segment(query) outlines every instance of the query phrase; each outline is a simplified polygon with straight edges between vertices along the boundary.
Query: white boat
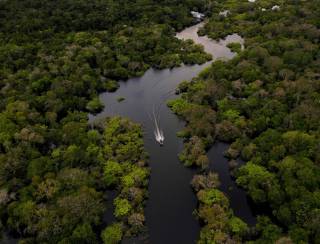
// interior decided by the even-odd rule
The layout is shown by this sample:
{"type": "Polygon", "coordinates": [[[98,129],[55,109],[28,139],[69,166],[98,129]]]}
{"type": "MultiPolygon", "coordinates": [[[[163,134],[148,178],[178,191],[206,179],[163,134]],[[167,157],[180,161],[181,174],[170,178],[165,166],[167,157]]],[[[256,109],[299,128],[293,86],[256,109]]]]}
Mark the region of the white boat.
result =
{"type": "Polygon", "coordinates": [[[159,132],[155,132],[155,138],[157,142],[161,145],[165,144],[164,143],[164,137],[162,131],[157,131],[159,132]]]}
{"type": "Polygon", "coordinates": [[[155,139],[160,145],[161,147],[164,143],[164,139],[165,139],[163,131],[159,128],[159,123],[155,114],[154,109],[153,112],[153,117],[155,129],[154,132],[155,139]]]}
{"type": "Polygon", "coordinates": [[[199,20],[203,20],[205,17],[205,15],[201,13],[194,11],[192,11],[190,12],[193,17],[199,20]]]}

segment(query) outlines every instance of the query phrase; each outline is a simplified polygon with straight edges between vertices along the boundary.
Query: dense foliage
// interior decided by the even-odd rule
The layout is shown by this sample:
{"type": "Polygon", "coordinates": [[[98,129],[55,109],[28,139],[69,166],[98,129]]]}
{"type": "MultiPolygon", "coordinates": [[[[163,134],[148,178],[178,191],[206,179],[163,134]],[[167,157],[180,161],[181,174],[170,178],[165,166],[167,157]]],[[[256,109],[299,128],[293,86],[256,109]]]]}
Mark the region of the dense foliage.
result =
{"type": "Polygon", "coordinates": [[[0,1],[0,209],[1,225],[20,238],[22,243],[94,243],[98,242],[117,243],[123,238],[145,231],[144,202],[146,198],[149,173],[143,148],[141,127],[127,120],[116,117],[92,128],[88,125],[87,112],[96,113],[103,108],[96,94],[103,90],[113,91],[118,88],[117,80],[140,75],[150,67],[171,68],[182,64],[204,63],[211,58],[200,46],[174,38],[174,33],[193,22],[189,10],[212,10],[211,17],[200,33],[216,39],[236,32],[245,38],[245,51],[236,43],[227,45],[240,55],[228,62],[217,61],[191,83],[182,83],[178,90],[182,95],[180,99],[168,102],[170,107],[187,121],[187,126],[179,135],[186,139],[185,147],[179,158],[188,166],[195,165],[204,168],[208,165],[206,150],[216,139],[232,143],[226,154],[231,159],[243,158],[247,163],[235,172],[237,183],[245,189],[258,207],[270,208],[270,216],[260,216],[255,228],[250,229],[229,210],[228,199],[217,189],[218,183],[217,176],[211,173],[195,176],[192,183],[200,203],[196,214],[204,225],[198,243],[231,243],[252,240],[258,243],[320,243],[320,203],[320,133],[319,129],[320,107],[320,47],[320,0],[301,1],[297,0],[266,1],[204,0],[146,0],[132,1],[124,0],[62,1],[19,0],[0,1]],[[116,222],[106,226],[102,219],[108,198],[104,194],[105,189],[114,189],[118,193],[113,202],[116,222]],[[228,15],[218,14],[228,9],[228,15]]]}
{"type": "MultiPolygon", "coordinates": [[[[104,136],[103,154],[107,159],[103,166],[103,180],[106,185],[116,187],[118,194],[114,201],[114,216],[122,223],[113,225],[121,228],[121,232],[126,236],[134,235],[144,230],[144,224],[145,220],[144,213],[144,201],[147,196],[147,190],[149,174],[149,170],[145,165],[146,155],[142,138],[142,130],[140,126],[129,121],[129,120],[116,117],[109,120],[104,131],[103,138],[104,136]]],[[[114,227],[107,228],[106,231],[113,229],[114,227]]]]}
{"type": "Polygon", "coordinates": [[[199,207],[196,212],[196,214],[204,226],[201,230],[200,237],[198,242],[199,244],[216,243],[241,243],[242,239],[248,234],[249,230],[247,225],[240,219],[233,215],[232,211],[229,207],[229,202],[226,196],[216,188],[220,185],[219,184],[218,176],[214,173],[209,173],[205,175],[195,175],[191,183],[196,192],[199,203],[199,207]]]}
{"type": "MultiPolygon", "coordinates": [[[[23,181],[16,179],[10,181],[8,187],[1,190],[2,211],[4,211],[4,205],[8,204],[8,227],[17,233],[25,237],[25,243],[71,243],[76,242],[97,243],[95,229],[101,225],[101,218],[106,204],[102,191],[111,186],[110,182],[114,184],[119,194],[114,202],[115,208],[115,215],[123,224],[121,230],[126,235],[131,235],[142,229],[144,223],[143,208],[143,203],[146,193],[148,170],[143,162],[145,155],[143,148],[142,133],[140,127],[127,120],[116,118],[111,119],[93,130],[88,129],[85,117],[78,121],[74,120],[64,125],[70,130],[69,134],[65,132],[64,137],[73,134],[74,138],[70,137],[68,143],[55,147],[50,155],[32,159],[26,170],[27,178],[23,181]],[[16,193],[9,191],[10,187],[17,187],[25,182],[26,186],[19,188],[16,193]],[[126,201],[128,210],[124,211],[121,202],[126,201]]],[[[6,160],[6,169],[2,169],[2,176],[11,161],[6,160]]],[[[26,148],[28,154],[35,150],[26,148]]]]}
{"type": "Polygon", "coordinates": [[[144,165],[144,155],[140,128],[127,121],[118,118],[110,121],[96,129],[90,129],[87,119],[87,112],[97,113],[103,107],[96,95],[103,90],[113,91],[118,88],[117,80],[140,75],[150,67],[170,68],[184,63],[188,64],[204,62],[212,58],[203,52],[203,48],[192,43],[173,38],[176,31],[193,22],[190,10],[203,10],[207,5],[206,1],[155,1],[151,0],[133,1],[103,0],[83,1],[77,0],[55,1],[28,0],[24,1],[0,1],[0,198],[0,209],[1,225],[20,238],[26,243],[95,243],[101,238],[107,243],[115,243],[125,236],[133,235],[144,229],[143,203],[146,196],[146,186],[149,172],[144,165]],[[106,201],[103,193],[106,188],[116,188],[119,194],[114,201],[117,222],[108,227],[100,234],[102,216],[105,211],[106,201]]]}
{"type": "MultiPolygon", "coordinates": [[[[246,1],[216,1],[212,16],[200,33],[206,34],[215,39],[236,32],[245,38],[245,50],[239,50],[235,44],[229,46],[240,54],[232,60],[227,62],[218,61],[202,72],[198,78],[190,83],[182,83],[178,90],[183,94],[180,99],[169,103],[175,112],[185,118],[188,123],[185,129],[180,133],[186,140],[187,157],[181,157],[188,165],[197,164],[198,158],[203,156],[203,150],[216,139],[232,143],[226,154],[230,159],[243,158],[247,163],[236,172],[236,182],[245,189],[259,208],[269,208],[270,218],[260,217],[252,237],[259,243],[272,243],[278,240],[279,243],[320,243],[319,223],[320,215],[320,129],[320,75],[319,71],[320,61],[320,4],[318,0],[308,1],[257,1],[253,3],[246,1]],[[226,10],[230,11],[226,17],[218,13],[226,10]],[[205,111],[200,115],[200,110],[205,111]]],[[[210,240],[215,240],[213,233],[210,240]]]]}

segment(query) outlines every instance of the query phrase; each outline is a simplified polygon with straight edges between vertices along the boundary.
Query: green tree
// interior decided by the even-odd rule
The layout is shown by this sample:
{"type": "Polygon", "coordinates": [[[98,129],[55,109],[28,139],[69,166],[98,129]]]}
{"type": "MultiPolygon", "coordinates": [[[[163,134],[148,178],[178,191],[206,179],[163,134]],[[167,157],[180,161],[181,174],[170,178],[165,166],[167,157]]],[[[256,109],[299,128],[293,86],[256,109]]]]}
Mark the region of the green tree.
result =
{"type": "Polygon", "coordinates": [[[122,232],[122,224],[120,223],[114,223],[106,228],[101,234],[102,239],[104,243],[105,244],[115,244],[120,243],[120,242],[122,238],[123,233],[122,232]]]}
{"type": "Polygon", "coordinates": [[[119,218],[127,216],[132,208],[128,200],[127,199],[123,199],[119,197],[117,197],[114,201],[115,209],[114,213],[117,218],[119,218]]]}

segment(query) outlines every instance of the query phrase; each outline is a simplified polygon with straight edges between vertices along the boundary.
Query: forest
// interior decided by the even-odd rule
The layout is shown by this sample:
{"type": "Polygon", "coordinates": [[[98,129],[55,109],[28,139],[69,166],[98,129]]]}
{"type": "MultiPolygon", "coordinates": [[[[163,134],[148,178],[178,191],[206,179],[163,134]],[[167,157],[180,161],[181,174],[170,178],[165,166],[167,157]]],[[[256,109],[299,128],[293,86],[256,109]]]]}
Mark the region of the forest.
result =
{"type": "Polygon", "coordinates": [[[45,0],[2,0],[0,6],[0,231],[18,239],[20,244],[47,243],[96,243],[115,244],[124,239],[148,233],[144,211],[148,195],[148,184],[150,176],[149,159],[143,144],[143,127],[122,117],[107,118],[94,124],[88,123],[88,113],[96,114],[104,108],[97,95],[103,91],[113,92],[119,88],[119,81],[143,75],[150,67],[161,69],[205,63],[213,58],[202,46],[175,38],[176,32],[195,23],[189,11],[200,11],[209,17],[198,35],[206,35],[216,41],[236,32],[245,39],[244,50],[236,42],[227,46],[238,55],[230,61],[215,61],[190,82],[182,82],[177,89],[178,99],[168,101],[168,107],[187,123],[178,134],[185,142],[178,159],[187,167],[198,167],[199,171],[190,183],[198,202],[194,214],[201,224],[198,244],[229,243],[320,243],[320,107],[320,0],[255,0],[170,0],[69,0],[63,1],[45,0]],[[218,189],[220,184],[219,175],[208,170],[207,150],[217,141],[231,143],[225,155],[228,159],[234,180],[249,196],[256,208],[265,209],[264,213],[258,216],[256,226],[249,226],[233,213],[226,195],[218,189]],[[107,223],[104,218],[110,200],[109,191],[117,192],[115,198],[111,200],[115,222],[107,223]],[[246,163],[238,167],[239,158],[246,163]]]}
{"type": "Polygon", "coordinates": [[[211,59],[211,55],[206,54],[201,46],[174,38],[175,31],[193,23],[190,9],[205,11],[206,1],[155,1],[151,0],[133,1],[96,0],[92,1],[75,0],[59,1],[49,1],[32,0],[22,1],[0,1],[0,189],[0,229],[20,239],[19,243],[110,243],[118,243],[122,238],[132,236],[145,231],[144,205],[147,194],[149,171],[147,164],[147,156],[144,150],[141,127],[125,119],[111,118],[93,126],[88,124],[88,113],[98,113],[103,107],[97,96],[102,91],[115,91],[118,87],[118,81],[143,74],[149,67],[162,68],[171,68],[183,64],[203,63],[211,59]],[[109,197],[105,193],[109,188],[117,191],[117,197],[113,200],[115,223],[107,225],[103,218],[109,197]]]}
{"type": "Polygon", "coordinates": [[[201,166],[205,172],[193,180],[204,189],[195,188],[200,203],[197,214],[204,225],[201,231],[199,243],[229,243],[231,239],[236,242],[263,243],[319,243],[320,205],[319,191],[320,183],[320,126],[319,122],[320,110],[320,28],[320,2],[316,0],[312,1],[236,1],[215,1],[210,19],[198,33],[216,39],[222,38],[231,33],[237,33],[246,39],[244,51],[236,43],[228,46],[239,54],[229,62],[216,61],[190,83],[186,82],[181,83],[177,90],[181,97],[168,103],[172,110],[186,121],[187,125],[179,134],[185,141],[185,146],[180,155],[181,161],[187,166],[201,166]],[[216,179],[205,170],[208,163],[206,151],[216,140],[231,143],[225,154],[228,158],[237,184],[245,189],[256,206],[261,209],[267,209],[266,214],[259,216],[257,225],[249,229],[226,213],[228,206],[224,196],[216,190],[217,186],[216,179]],[[237,167],[239,157],[247,163],[243,166],[237,167]],[[231,231],[233,225],[237,226],[237,234],[231,231]],[[225,11],[229,11],[227,15],[220,14],[225,11]]]}

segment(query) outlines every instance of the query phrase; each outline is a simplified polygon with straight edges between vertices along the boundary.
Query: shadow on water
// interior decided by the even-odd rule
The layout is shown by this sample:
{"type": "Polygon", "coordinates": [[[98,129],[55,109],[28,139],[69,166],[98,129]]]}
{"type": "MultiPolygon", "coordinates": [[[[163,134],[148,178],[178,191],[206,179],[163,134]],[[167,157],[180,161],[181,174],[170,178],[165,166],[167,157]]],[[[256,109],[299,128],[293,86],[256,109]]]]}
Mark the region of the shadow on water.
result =
{"type": "Polygon", "coordinates": [[[13,237],[10,233],[6,232],[4,233],[3,234],[2,239],[0,241],[1,244],[17,244],[19,242],[19,238],[17,238],[13,237]]]}
{"type": "MultiPolygon", "coordinates": [[[[247,197],[245,192],[242,188],[238,187],[236,183],[232,178],[230,174],[229,167],[228,159],[224,157],[224,152],[229,148],[229,144],[221,142],[216,142],[208,152],[207,154],[209,158],[210,162],[209,166],[210,170],[218,173],[221,184],[219,188],[222,191],[228,196],[230,202],[230,206],[236,216],[240,218],[250,225],[254,225],[256,223],[256,219],[255,215],[252,210],[251,206],[250,201],[247,197]]],[[[239,162],[240,163],[239,167],[244,162],[239,162]]]]}
{"type": "Polygon", "coordinates": [[[113,202],[117,195],[117,191],[115,190],[108,190],[105,192],[105,196],[107,200],[107,204],[106,209],[107,209],[104,214],[103,217],[102,222],[102,226],[100,227],[104,228],[108,225],[114,222],[115,222],[116,219],[113,213],[114,209],[113,202]]]}

